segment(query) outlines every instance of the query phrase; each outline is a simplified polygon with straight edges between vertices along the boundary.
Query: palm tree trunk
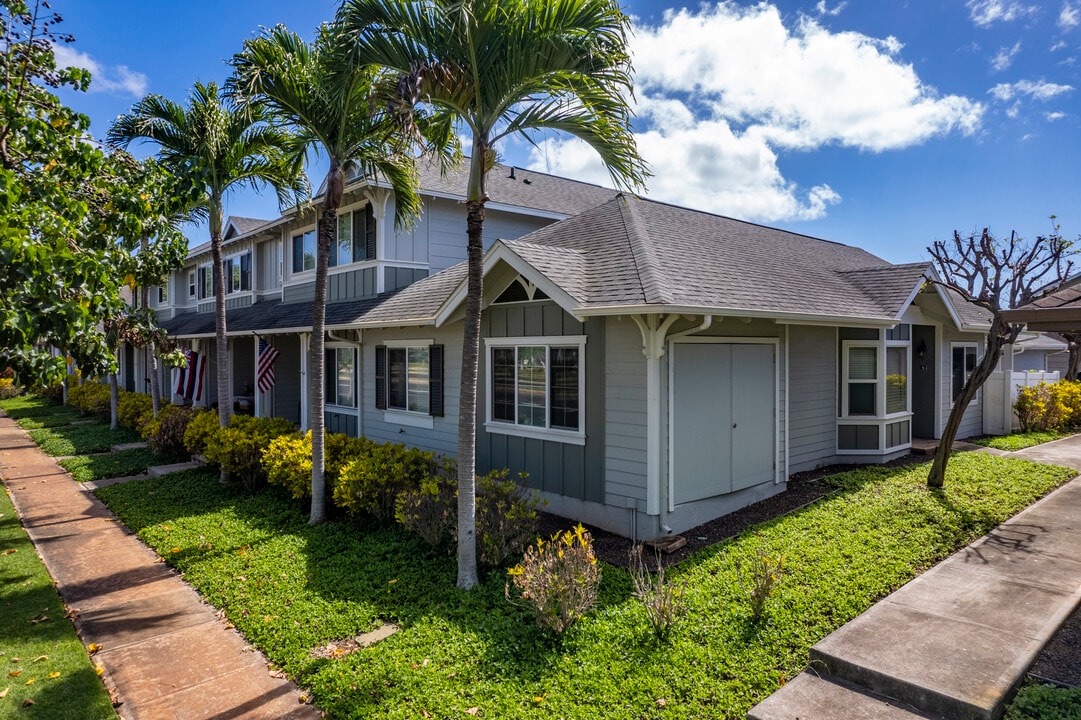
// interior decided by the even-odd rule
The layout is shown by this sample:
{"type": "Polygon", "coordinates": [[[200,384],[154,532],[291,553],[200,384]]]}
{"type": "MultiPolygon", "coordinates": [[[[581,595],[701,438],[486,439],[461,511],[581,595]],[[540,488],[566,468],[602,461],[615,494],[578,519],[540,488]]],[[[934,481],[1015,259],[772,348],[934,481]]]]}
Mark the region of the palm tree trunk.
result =
{"type": "Polygon", "coordinates": [[[211,223],[212,271],[215,299],[215,320],[217,395],[219,423],[222,428],[228,425],[230,414],[229,362],[227,340],[225,284],[223,267],[220,208],[216,225],[212,216],[211,223]]]}
{"type": "Polygon", "coordinates": [[[118,430],[118,405],[119,393],[117,373],[112,371],[109,375],[110,397],[110,429],[114,430],[118,430]]]}
{"type": "Polygon", "coordinates": [[[1021,326],[1012,328],[996,317],[993,321],[991,331],[988,333],[984,356],[963,387],[961,393],[955,401],[936,451],[927,482],[928,486],[934,488],[943,487],[948,462],[954,442],[965,412],[978,391],[991,376],[998,364],[1005,346],[1015,340],[1021,326]]]}
{"type": "Polygon", "coordinates": [[[310,427],[312,435],[312,502],[309,523],[313,525],[324,522],[326,518],[325,457],[325,395],[324,391],[325,365],[325,320],[327,281],[330,243],[336,242],[337,224],[337,210],[340,205],[344,188],[344,178],[339,162],[332,157],[327,179],[327,186],[322,214],[318,223],[315,285],[314,289],[311,352],[309,365],[310,389],[310,427]]]}
{"type": "Polygon", "coordinates": [[[161,394],[159,372],[159,364],[156,352],[156,345],[152,342],[147,345],[150,372],[150,386],[152,401],[153,413],[156,418],[161,408],[161,394]]]}
{"type": "Polygon", "coordinates": [[[469,590],[478,584],[476,545],[476,473],[475,460],[476,438],[476,403],[478,378],[481,313],[481,302],[483,290],[483,225],[485,217],[484,199],[467,201],[467,290],[459,407],[459,427],[457,461],[458,469],[458,566],[457,588],[469,590]]]}

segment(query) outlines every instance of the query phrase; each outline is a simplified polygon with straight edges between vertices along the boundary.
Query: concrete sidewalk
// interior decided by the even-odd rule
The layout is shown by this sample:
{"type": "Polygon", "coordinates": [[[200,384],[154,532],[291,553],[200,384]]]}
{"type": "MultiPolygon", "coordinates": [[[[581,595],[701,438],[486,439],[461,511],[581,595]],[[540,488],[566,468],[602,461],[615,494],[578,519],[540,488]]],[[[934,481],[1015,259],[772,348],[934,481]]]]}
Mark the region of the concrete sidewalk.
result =
{"type": "MultiPolygon", "coordinates": [[[[1040,651],[1081,602],[1081,562],[1076,549],[1081,546],[1081,478],[1076,478],[988,534],[915,579],[811,648],[809,668],[747,714],[753,720],[912,720],[916,718],[947,718],[951,720],[996,720],[1040,651]]],[[[1081,470],[1081,439],[1079,435],[1008,455],[1081,470]]]]}
{"type": "Polygon", "coordinates": [[[104,646],[94,657],[105,669],[104,680],[114,686],[120,703],[117,710],[124,720],[313,720],[322,714],[301,702],[299,690],[291,682],[270,676],[265,658],[215,616],[215,611],[135,537],[96,499],[39,450],[13,420],[0,413],[0,472],[20,517],[70,611],[83,641],[104,646]]]}

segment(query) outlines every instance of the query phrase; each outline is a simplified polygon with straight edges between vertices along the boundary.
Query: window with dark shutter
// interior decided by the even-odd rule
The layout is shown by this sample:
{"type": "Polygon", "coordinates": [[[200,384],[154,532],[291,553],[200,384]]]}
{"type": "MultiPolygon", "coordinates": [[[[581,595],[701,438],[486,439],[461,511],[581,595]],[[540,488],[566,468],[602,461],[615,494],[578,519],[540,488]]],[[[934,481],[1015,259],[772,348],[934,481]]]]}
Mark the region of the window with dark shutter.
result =
{"type": "Polygon", "coordinates": [[[240,271],[241,275],[240,284],[241,291],[248,291],[252,289],[251,285],[252,261],[252,253],[248,252],[240,257],[240,271]]]}
{"type": "Polygon", "coordinates": [[[429,349],[429,414],[434,417],[444,417],[444,376],[443,345],[431,345],[429,349]]]}
{"type": "Polygon", "coordinates": [[[376,219],[375,221],[372,205],[368,204],[365,209],[364,217],[365,229],[365,247],[366,259],[371,260],[376,259],[376,219]]]}
{"type": "Polygon", "coordinates": [[[386,346],[377,346],[375,349],[375,405],[377,409],[387,410],[386,375],[386,346]]]}

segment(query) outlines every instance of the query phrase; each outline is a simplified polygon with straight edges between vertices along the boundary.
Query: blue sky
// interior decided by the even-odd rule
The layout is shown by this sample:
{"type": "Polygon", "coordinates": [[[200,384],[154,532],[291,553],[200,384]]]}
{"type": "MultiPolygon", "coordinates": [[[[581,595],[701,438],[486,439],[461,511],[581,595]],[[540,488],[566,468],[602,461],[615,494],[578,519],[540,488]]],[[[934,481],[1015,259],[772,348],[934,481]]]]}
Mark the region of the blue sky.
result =
{"type": "MultiPolygon", "coordinates": [[[[655,170],[645,195],[862,247],[894,262],[917,261],[931,241],[988,225],[999,235],[1014,229],[1026,237],[1049,231],[1052,212],[1069,238],[1081,232],[1081,0],[919,0],[885,3],[872,0],[693,4],[686,6],[639,0],[625,7],[635,17],[636,129],[640,150],[655,170]]],[[[65,93],[65,100],[92,118],[92,133],[103,136],[112,120],[146,92],[183,100],[192,81],[223,81],[227,74],[225,62],[259,26],[283,23],[305,35],[334,13],[337,3],[232,0],[228,2],[138,3],[127,0],[54,1],[76,43],[61,50],[60,60],[89,67],[95,78],[89,94],[65,93]]],[[[538,148],[515,142],[500,148],[503,162],[600,182],[607,178],[593,154],[565,138],[547,137],[538,148]]],[[[231,196],[227,210],[240,216],[273,217],[278,213],[273,193],[231,196]]],[[[192,226],[188,233],[195,243],[206,241],[205,229],[192,226]]]]}

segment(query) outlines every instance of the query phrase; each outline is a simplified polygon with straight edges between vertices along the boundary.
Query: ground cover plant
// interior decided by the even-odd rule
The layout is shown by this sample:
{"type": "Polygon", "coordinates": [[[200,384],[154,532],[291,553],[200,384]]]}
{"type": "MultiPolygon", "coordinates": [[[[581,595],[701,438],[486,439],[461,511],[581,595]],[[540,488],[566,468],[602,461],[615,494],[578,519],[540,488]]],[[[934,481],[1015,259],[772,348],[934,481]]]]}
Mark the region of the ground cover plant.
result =
{"type": "Polygon", "coordinates": [[[59,464],[72,475],[77,482],[95,481],[103,479],[136,475],[143,473],[151,466],[182,462],[190,458],[185,454],[178,454],[161,456],[146,448],[136,448],[114,452],[77,456],[60,460],[59,464]]]}
{"type": "Polygon", "coordinates": [[[42,451],[51,456],[82,455],[109,451],[113,445],[134,442],[140,439],[135,432],[125,429],[111,430],[108,424],[96,423],[30,430],[29,435],[42,451]]]}
{"type": "Polygon", "coordinates": [[[136,482],[99,489],[97,495],[173,566],[275,663],[312,692],[316,704],[337,718],[462,717],[467,711],[487,717],[738,718],[805,667],[808,647],[905,582],[1073,476],[1071,471],[981,453],[955,455],[944,490],[929,490],[925,483],[927,465],[856,470],[828,479],[837,490],[819,502],[699,552],[667,572],[684,589],[685,615],[664,640],[658,640],[625,569],[605,565],[596,608],[557,639],[535,624],[532,612],[506,601],[506,570],[491,570],[469,594],[455,590],[455,559],[404,529],[363,515],[309,527],[305,507],[280,487],[267,486],[255,493],[219,483],[217,472],[198,470],[170,475],[169,482],[136,482]],[[757,620],[751,616],[747,575],[760,556],[785,557],[785,570],[757,620]],[[375,646],[331,658],[312,656],[315,650],[374,628],[386,620],[402,629],[375,646]]]}
{"type": "Polygon", "coordinates": [[[67,406],[59,405],[40,397],[28,395],[22,395],[11,399],[0,400],[0,408],[12,418],[17,420],[22,418],[47,416],[59,413],[71,413],[74,409],[67,406]]]}
{"type": "Polygon", "coordinates": [[[976,444],[1005,451],[1012,452],[1045,443],[1069,437],[1072,433],[1056,430],[1018,432],[1009,435],[978,438],[972,441],[976,444]]]}
{"type": "Polygon", "coordinates": [[[1021,688],[1016,697],[1006,711],[1005,720],[1072,720],[1081,716],[1081,689],[1067,689],[1040,684],[1031,684],[1021,688]]]}
{"type": "Polygon", "coordinates": [[[71,422],[85,419],[81,411],[75,409],[65,408],[63,410],[49,414],[26,417],[22,417],[16,420],[17,424],[25,430],[30,430],[44,428],[57,427],[70,424],[71,422]]]}
{"type": "Polygon", "coordinates": [[[50,720],[58,718],[79,718],[85,720],[114,720],[117,716],[88,656],[69,620],[65,618],[65,610],[50,577],[18,519],[7,495],[4,491],[0,496],[0,639],[0,717],[50,720]]]}

